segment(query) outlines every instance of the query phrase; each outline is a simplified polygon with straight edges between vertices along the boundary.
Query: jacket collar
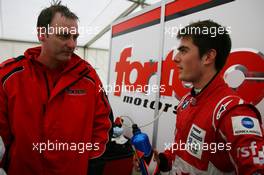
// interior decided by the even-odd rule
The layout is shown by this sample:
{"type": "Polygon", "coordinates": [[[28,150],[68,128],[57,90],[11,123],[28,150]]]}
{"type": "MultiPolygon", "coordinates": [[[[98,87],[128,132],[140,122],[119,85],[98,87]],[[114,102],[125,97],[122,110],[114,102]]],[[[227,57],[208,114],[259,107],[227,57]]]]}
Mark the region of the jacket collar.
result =
{"type": "Polygon", "coordinates": [[[214,76],[201,91],[200,93],[196,94],[195,95],[194,88],[192,88],[190,94],[191,92],[191,96],[195,98],[197,101],[197,103],[200,99],[204,99],[211,95],[212,95],[212,94],[215,90],[224,86],[227,86],[223,79],[219,73],[215,73],[217,74],[215,75],[214,76]]]}
{"type": "MultiPolygon", "coordinates": [[[[80,75],[80,72],[84,70],[84,69],[88,67],[88,63],[82,59],[77,55],[73,53],[73,54],[71,58],[68,62],[63,69],[63,74],[71,72],[76,74],[76,76],[80,75]]],[[[39,45],[38,47],[30,48],[25,51],[24,55],[26,58],[31,60],[32,58],[35,61],[38,57],[39,56],[41,51],[41,47],[39,45]]]]}
{"type": "MultiPolygon", "coordinates": [[[[62,72],[61,77],[57,83],[56,86],[51,93],[50,100],[55,96],[61,92],[63,90],[79,80],[85,75],[89,73],[91,70],[90,65],[84,60],[75,54],[73,54],[71,58],[67,64],[66,65],[62,72]]],[[[41,47],[34,47],[36,48],[31,48],[25,51],[24,56],[25,54],[26,59],[28,59],[34,61],[35,61],[38,56],[39,56],[41,51],[41,47]]]]}

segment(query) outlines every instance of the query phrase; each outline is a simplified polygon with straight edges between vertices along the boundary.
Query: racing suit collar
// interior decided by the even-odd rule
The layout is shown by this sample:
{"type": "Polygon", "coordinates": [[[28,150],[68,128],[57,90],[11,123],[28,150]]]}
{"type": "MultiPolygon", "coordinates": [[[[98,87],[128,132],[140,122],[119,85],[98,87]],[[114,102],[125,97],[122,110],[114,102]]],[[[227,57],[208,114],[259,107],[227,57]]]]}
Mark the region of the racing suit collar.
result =
{"type": "Polygon", "coordinates": [[[218,72],[214,76],[206,85],[200,92],[201,93],[196,94],[194,88],[192,88],[190,94],[191,92],[191,96],[195,98],[197,101],[198,102],[200,98],[207,98],[205,97],[210,96],[211,92],[215,90],[217,88],[221,87],[226,84],[225,83],[223,79],[218,72]]]}

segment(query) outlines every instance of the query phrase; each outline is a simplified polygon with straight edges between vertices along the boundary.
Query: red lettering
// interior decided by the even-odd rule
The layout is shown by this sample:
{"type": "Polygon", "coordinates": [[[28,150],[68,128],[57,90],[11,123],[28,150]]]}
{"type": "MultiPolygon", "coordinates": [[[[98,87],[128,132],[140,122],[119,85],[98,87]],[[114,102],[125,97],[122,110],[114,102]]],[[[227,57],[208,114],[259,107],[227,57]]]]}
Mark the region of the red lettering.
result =
{"type": "Polygon", "coordinates": [[[174,95],[179,99],[188,92],[188,89],[183,87],[181,82],[178,77],[178,69],[176,64],[173,60],[173,50],[169,52],[164,61],[162,61],[162,67],[161,86],[163,86],[165,90],[159,94],[162,96],[172,96],[174,91],[174,95]]]}
{"type": "Polygon", "coordinates": [[[123,82],[124,80],[124,84],[129,86],[125,87],[129,90],[133,89],[134,90],[140,89],[141,90],[142,90],[142,88],[145,93],[148,89],[144,87],[149,84],[148,83],[149,80],[154,73],[157,72],[157,62],[148,62],[144,63],[144,66],[139,62],[136,61],[132,63],[126,60],[131,56],[132,48],[130,47],[131,48],[126,48],[122,51],[120,59],[120,61],[116,63],[115,73],[116,72],[117,72],[117,76],[115,90],[114,95],[119,96],[121,95],[122,88],[123,82]],[[130,82],[130,74],[134,68],[137,72],[138,76],[136,77],[136,81],[133,83],[130,82]]]}
{"type": "MultiPolygon", "coordinates": [[[[244,75],[245,77],[241,83],[235,89],[241,97],[254,104],[259,103],[263,98],[263,86],[264,88],[263,79],[263,70],[264,64],[262,55],[251,51],[236,51],[231,53],[228,59],[227,63],[223,69],[220,74],[225,78],[232,74],[229,69],[235,66],[240,67],[242,66],[243,70],[240,70],[244,75]]],[[[122,87],[123,83],[130,87],[124,86],[129,90],[135,90],[139,89],[145,93],[148,89],[144,87],[148,86],[151,76],[155,74],[157,71],[158,62],[146,62],[143,64],[138,61],[130,62],[127,58],[131,57],[132,49],[131,47],[124,49],[121,53],[120,60],[116,64],[115,72],[117,72],[116,85],[114,95],[117,96],[121,96],[122,87]],[[131,72],[136,69],[137,75],[135,82],[131,83],[130,80],[131,72]]],[[[187,93],[189,89],[185,88],[182,84],[178,77],[178,69],[176,64],[173,60],[173,50],[171,50],[166,57],[162,62],[161,84],[160,84],[163,89],[160,93],[161,96],[170,96],[175,95],[177,99],[181,99],[181,97],[187,93]]],[[[232,77],[232,79],[237,77],[232,77]]]]}

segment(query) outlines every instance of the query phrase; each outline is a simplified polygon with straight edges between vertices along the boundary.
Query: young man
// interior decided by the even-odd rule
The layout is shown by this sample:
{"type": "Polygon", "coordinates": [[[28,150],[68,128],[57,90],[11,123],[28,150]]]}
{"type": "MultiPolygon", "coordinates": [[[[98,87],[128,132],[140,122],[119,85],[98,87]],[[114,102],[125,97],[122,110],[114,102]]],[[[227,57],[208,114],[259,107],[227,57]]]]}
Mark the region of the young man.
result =
{"type": "Polygon", "coordinates": [[[260,114],[255,107],[247,103],[226,85],[223,79],[218,74],[223,67],[229,54],[231,47],[231,40],[225,28],[210,20],[206,20],[191,24],[180,31],[177,38],[181,40],[175,60],[179,70],[179,77],[182,81],[191,82],[193,87],[190,93],[183,97],[179,104],[177,109],[176,126],[176,132],[174,144],[170,149],[156,156],[161,171],[167,171],[172,170],[176,174],[240,174],[238,175],[264,174],[264,144],[263,129],[261,126],[261,118],[260,114]],[[219,32],[213,35],[207,32],[214,29],[219,32]]]}
{"type": "Polygon", "coordinates": [[[109,118],[110,111],[110,107],[102,89],[102,85],[97,74],[91,65],[73,53],[76,47],[78,35],[78,17],[66,7],[60,4],[56,4],[42,10],[39,16],[37,24],[38,30],[38,38],[41,43],[41,47],[31,48],[26,51],[23,56],[8,60],[1,64],[0,75],[0,137],[3,142],[5,149],[5,153],[3,159],[0,155],[0,168],[4,169],[8,175],[39,175],[43,174],[48,175],[63,175],[70,174],[87,175],[89,164],[89,160],[96,158],[103,154],[105,146],[108,141],[108,135],[111,125],[109,118]]]}

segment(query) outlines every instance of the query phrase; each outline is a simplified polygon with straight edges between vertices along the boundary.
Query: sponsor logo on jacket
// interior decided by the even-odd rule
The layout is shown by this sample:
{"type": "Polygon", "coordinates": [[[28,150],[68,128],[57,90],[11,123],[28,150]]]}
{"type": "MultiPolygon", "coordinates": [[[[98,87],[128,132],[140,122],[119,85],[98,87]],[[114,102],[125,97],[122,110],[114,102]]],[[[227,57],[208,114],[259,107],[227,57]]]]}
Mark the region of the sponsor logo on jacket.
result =
{"type": "Polygon", "coordinates": [[[68,93],[70,95],[85,95],[86,94],[86,90],[82,89],[73,89],[67,88],[65,89],[66,93],[68,93]]]}
{"type": "Polygon", "coordinates": [[[233,119],[232,120],[233,134],[236,135],[241,135],[250,134],[260,136],[262,137],[262,133],[260,127],[260,125],[257,119],[249,116],[235,116],[231,118],[233,119]]]}

